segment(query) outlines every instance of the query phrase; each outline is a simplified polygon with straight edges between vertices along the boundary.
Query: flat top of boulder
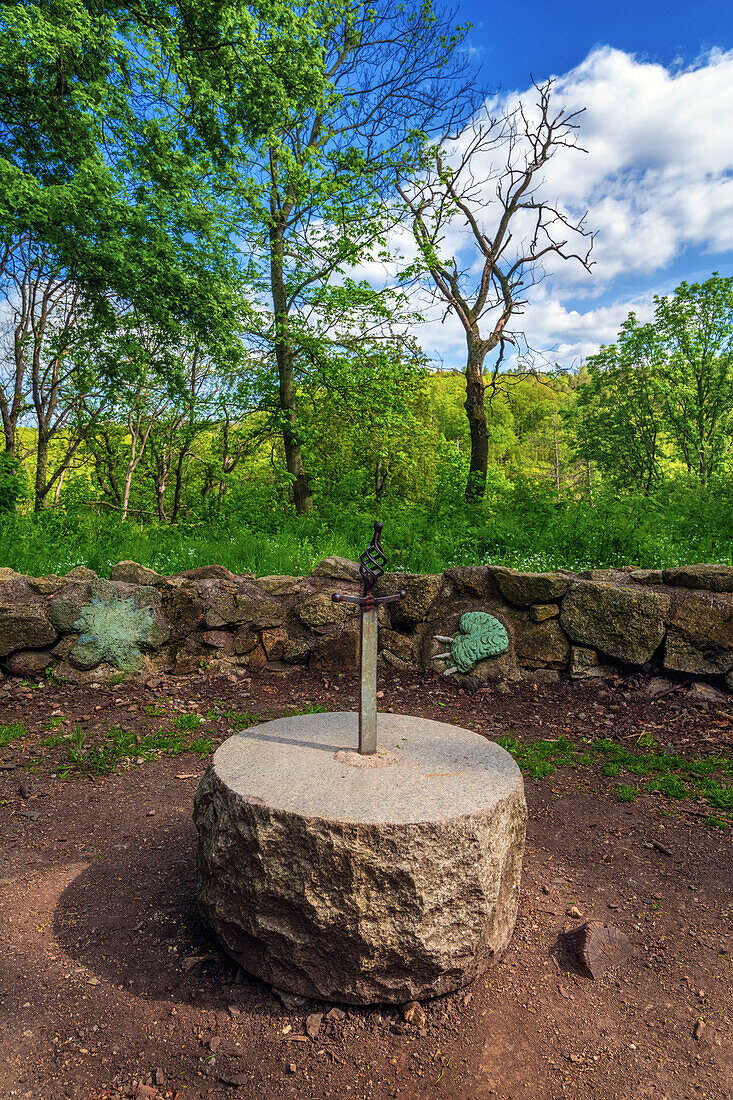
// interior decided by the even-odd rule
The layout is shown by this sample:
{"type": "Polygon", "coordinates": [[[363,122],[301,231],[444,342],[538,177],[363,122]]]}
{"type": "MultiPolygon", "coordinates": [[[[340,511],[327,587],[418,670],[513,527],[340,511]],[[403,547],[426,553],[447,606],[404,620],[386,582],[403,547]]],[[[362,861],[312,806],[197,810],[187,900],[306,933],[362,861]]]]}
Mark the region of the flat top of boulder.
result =
{"type": "Polygon", "coordinates": [[[359,757],[355,751],[358,741],[358,716],[354,713],[337,712],[284,718],[253,727],[229,738],[216,750],[211,767],[223,784],[246,802],[312,818],[363,823],[411,823],[453,819],[490,809],[523,787],[521,774],[513,758],[502,747],[470,731],[452,725],[404,715],[378,715],[379,750],[376,757],[359,757]],[[353,756],[357,764],[372,762],[377,766],[353,766],[353,756]]]}
{"type": "Polygon", "coordinates": [[[213,564],[206,566],[198,567],[184,571],[177,575],[192,580],[205,579],[225,579],[235,583],[235,577],[229,569],[217,564],[213,564]]]}
{"type": "Polygon", "coordinates": [[[694,589],[703,589],[716,592],[733,592],[733,568],[722,564],[709,563],[705,564],[696,564],[667,569],[663,571],[664,582],[669,585],[694,589]]]}
{"type": "Polygon", "coordinates": [[[131,560],[123,560],[113,567],[110,574],[110,580],[126,582],[131,584],[154,585],[158,582],[163,580],[162,576],[155,571],[131,560]]]}
{"type": "Polygon", "coordinates": [[[312,575],[340,580],[360,580],[359,564],[335,555],[321,560],[312,571],[312,575]]]}

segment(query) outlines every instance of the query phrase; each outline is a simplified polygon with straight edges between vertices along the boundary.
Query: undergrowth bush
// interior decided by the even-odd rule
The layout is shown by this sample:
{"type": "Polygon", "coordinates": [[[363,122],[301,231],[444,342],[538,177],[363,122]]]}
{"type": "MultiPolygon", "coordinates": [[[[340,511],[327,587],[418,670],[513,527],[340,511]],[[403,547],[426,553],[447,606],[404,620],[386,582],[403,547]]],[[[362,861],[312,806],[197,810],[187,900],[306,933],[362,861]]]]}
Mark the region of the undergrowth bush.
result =
{"type": "MultiPolygon", "coordinates": [[[[509,482],[498,470],[481,505],[467,506],[453,486],[428,509],[414,505],[383,507],[380,517],[385,523],[384,542],[391,569],[412,572],[437,572],[454,565],[503,564],[528,571],[567,568],[576,570],[633,564],[649,569],[699,562],[731,562],[733,558],[733,486],[722,481],[706,490],[668,484],[653,497],[597,493],[594,497],[560,498],[545,486],[528,481],[509,482]]],[[[265,492],[251,497],[243,493],[226,499],[202,518],[173,526],[99,515],[88,509],[53,510],[33,515],[0,514],[0,564],[26,574],[65,573],[79,564],[106,576],[119,560],[131,559],[165,574],[219,562],[236,573],[301,575],[309,572],[320,559],[333,554],[356,560],[371,538],[375,512],[366,506],[323,503],[315,516],[299,517],[265,492]]]]}

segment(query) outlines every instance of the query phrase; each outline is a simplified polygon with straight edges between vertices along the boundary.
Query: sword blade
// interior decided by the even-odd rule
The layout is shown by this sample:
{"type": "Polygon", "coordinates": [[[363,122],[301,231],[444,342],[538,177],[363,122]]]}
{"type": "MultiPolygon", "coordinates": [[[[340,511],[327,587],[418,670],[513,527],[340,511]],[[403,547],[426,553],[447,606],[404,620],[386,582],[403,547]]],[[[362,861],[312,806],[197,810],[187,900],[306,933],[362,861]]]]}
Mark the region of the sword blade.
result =
{"type": "Polygon", "coordinates": [[[377,702],[376,697],[377,665],[377,607],[362,608],[361,629],[361,667],[358,752],[363,755],[375,754],[377,750],[377,702]]]}

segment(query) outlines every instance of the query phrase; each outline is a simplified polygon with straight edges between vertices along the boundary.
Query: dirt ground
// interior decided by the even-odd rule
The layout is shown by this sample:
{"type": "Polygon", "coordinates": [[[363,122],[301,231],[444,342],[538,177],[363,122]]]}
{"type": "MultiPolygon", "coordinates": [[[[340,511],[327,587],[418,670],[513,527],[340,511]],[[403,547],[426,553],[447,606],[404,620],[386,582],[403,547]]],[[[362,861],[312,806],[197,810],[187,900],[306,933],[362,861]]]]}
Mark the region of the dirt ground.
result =
{"type": "MultiPolygon", "coordinates": [[[[529,825],[519,917],[512,945],[486,976],[465,990],[429,1002],[406,1024],[397,1008],[356,1009],[284,999],[235,968],[202,930],[195,906],[195,833],[191,821],[192,796],[207,761],[191,754],[148,761],[116,774],[60,778],[53,773],[59,749],[39,748],[50,724],[79,720],[90,735],[113,724],[146,730],[161,724],[146,708],[208,715],[213,701],[269,718],[308,707],[354,708],[357,686],[352,678],[317,676],[301,671],[243,679],[207,675],[112,687],[32,686],[5,681],[0,688],[0,724],[23,722],[31,735],[0,750],[0,1096],[39,1100],[159,1097],[163,1100],[223,1100],[227,1097],[377,1100],[388,1097],[496,1100],[733,1098],[732,831],[709,827],[704,806],[645,793],[631,804],[617,801],[614,780],[597,769],[563,769],[540,781],[526,780],[529,825]],[[580,916],[613,923],[631,939],[634,955],[597,982],[583,976],[558,948],[560,932],[581,922],[580,916]]],[[[520,739],[611,737],[629,745],[646,730],[680,753],[709,752],[733,745],[733,707],[725,702],[694,702],[683,686],[652,699],[647,677],[604,683],[513,684],[469,695],[434,675],[412,676],[381,673],[382,708],[458,723],[493,737],[509,732],[520,739]]],[[[229,734],[225,718],[201,723],[215,743],[229,734]]]]}

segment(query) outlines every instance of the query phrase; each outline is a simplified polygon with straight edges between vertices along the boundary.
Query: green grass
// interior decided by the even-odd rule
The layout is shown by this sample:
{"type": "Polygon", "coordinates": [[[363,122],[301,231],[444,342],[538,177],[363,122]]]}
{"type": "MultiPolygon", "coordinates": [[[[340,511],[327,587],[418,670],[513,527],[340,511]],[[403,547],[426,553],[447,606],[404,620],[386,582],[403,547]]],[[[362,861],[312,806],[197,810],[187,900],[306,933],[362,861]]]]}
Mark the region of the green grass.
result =
{"type": "Polygon", "coordinates": [[[686,758],[673,753],[653,751],[654,737],[646,732],[637,739],[638,750],[633,750],[607,738],[583,741],[580,745],[564,737],[556,739],[523,743],[510,736],[501,737],[498,743],[513,755],[525,775],[533,779],[541,779],[553,774],[560,767],[588,769],[599,766],[603,775],[622,779],[638,777],[646,779],[642,787],[623,781],[616,784],[616,795],[620,802],[633,801],[642,791],[656,792],[669,799],[684,801],[704,799],[708,806],[733,817],[733,784],[729,779],[733,774],[733,757],[723,754],[686,758]]]}
{"type": "Polygon", "coordinates": [[[15,723],[13,724],[0,726],[0,749],[19,739],[29,735],[23,723],[15,723]]]}
{"type": "Polygon", "coordinates": [[[227,703],[216,703],[212,705],[207,713],[207,718],[212,721],[219,719],[225,720],[233,730],[240,731],[249,728],[261,722],[261,716],[255,713],[241,712],[229,709],[227,703]]]}
{"type": "MultiPolygon", "coordinates": [[[[382,506],[380,518],[385,522],[384,543],[391,569],[433,574],[453,565],[497,563],[529,570],[568,568],[579,570],[632,563],[657,568],[702,561],[733,562],[733,484],[722,479],[708,490],[672,483],[650,498],[599,492],[591,499],[569,495],[561,499],[543,483],[501,480],[478,506],[467,506],[458,494],[429,506],[404,502],[382,506]]],[[[0,564],[30,575],[63,574],[80,564],[108,576],[114,563],[130,558],[165,575],[217,562],[237,573],[304,575],[322,558],[336,554],[356,561],[371,537],[375,510],[357,501],[321,501],[314,516],[297,517],[277,499],[264,503],[233,496],[210,514],[175,526],[99,515],[88,509],[49,509],[41,514],[0,515],[0,564]]]]}
{"type": "Polygon", "coordinates": [[[213,742],[209,737],[192,740],[186,736],[186,731],[161,729],[147,734],[139,734],[117,726],[111,727],[102,738],[92,741],[78,722],[69,735],[48,738],[42,745],[49,747],[64,747],[64,757],[55,770],[63,778],[72,774],[89,775],[103,775],[122,770],[141,760],[148,760],[163,756],[175,756],[185,753],[194,753],[205,758],[212,752],[213,742]]]}
{"type": "Polygon", "coordinates": [[[192,731],[198,728],[203,720],[200,716],[189,713],[182,713],[176,715],[173,719],[173,726],[180,731],[192,731]]]}

